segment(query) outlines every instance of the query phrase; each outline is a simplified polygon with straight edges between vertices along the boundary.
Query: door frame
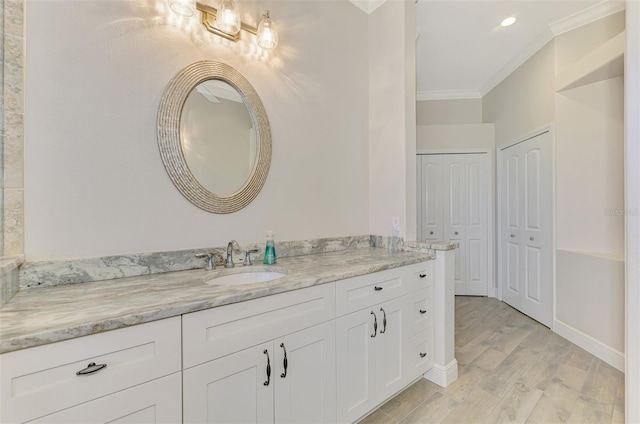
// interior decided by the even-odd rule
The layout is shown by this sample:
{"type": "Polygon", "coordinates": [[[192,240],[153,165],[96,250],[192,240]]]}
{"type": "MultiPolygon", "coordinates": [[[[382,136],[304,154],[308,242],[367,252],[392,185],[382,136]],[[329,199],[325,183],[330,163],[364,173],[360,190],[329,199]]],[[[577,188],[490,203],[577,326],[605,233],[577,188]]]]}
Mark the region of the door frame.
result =
{"type": "MultiPolygon", "coordinates": [[[[487,296],[495,298],[497,293],[496,268],[497,264],[496,261],[497,245],[495,241],[495,229],[496,217],[495,212],[496,200],[494,188],[496,184],[496,165],[494,151],[497,149],[491,148],[478,149],[460,148],[454,148],[450,149],[421,149],[416,151],[416,156],[427,155],[462,154],[487,154],[489,162],[489,176],[487,184],[488,195],[487,206],[488,221],[487,234],[488,240],[487,269],[488,273],[487,278],[487,296]]],[[[418,234],[420,230],[420,213],[416,210],[417,232],[418,234]]],[[[417,177],[417,196],[420,196],[421,188],[421,179],[417,177]]],[[[416,209],[420,206],[416,201],[416,209]]],[[[415,176],[419,177],[419,173],[415,176]]]]}
{"type": "Polygon", "coordinates": [[[552,233],[551,237],[552,243],[552,267],[551,271],[552,275],[552,311],[551,330],[555,332],[556,310],[556,148],[555,125],[551,123],[537,130],[520,137],[513,141],[504,143],[496,147],[496,191],[497,195],[496,200],[496,235],[497,239],[496,248],[496,254],[497,282],[496,293],[498,300],[503,301],[502,294],[503,281],[502,268],[502,263],[503,259],[500,254],[502,247],[502,237],[503,233],[501,224],[502,220],[501,208],[502,200],[502,194],[499,186],[502,176],[501,168],[502,152],[506,149],[548,132],[551,138],[551,185],[552,233]]]}

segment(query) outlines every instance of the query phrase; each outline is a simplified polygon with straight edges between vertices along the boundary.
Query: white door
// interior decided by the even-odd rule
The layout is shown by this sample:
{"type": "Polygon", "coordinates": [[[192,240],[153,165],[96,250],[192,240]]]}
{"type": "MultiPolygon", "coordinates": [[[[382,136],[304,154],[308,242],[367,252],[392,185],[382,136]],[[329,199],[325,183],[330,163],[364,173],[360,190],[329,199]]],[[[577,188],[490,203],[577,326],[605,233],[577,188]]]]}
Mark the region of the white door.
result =
{"type": "Polygon", "coordinates": [[[552,213],[552,135],[548,131],[502,150],[500,162],[501,170],[499,183],[501,195],[501,238],[500,242],[502,295],[505,302],[547,326],[551,327],[553,298],[552,287],[553,234],[552,213]]]}
{"type": "Polygon", "coordinates": [[[376,332],[374,332],[374,321],[378,319],[372,307],[337,318],[336,323],[337,377],[337,423],[353,422],[375,407],[377,403],[376,392],[376,373],[375,338],[379,327],[376,323],[376,332]]]}
{"type": "Polygon", "coordinates": [[[336,421],[336,374],[335,323],[331,321],[286,336],[275,341],[275,419],[277,423],[330,423],[336,421]]]}
{"type": "Polygon", "coordinates": [[[490,163],[489,153],[463,153],[459,154],[438,154],[418,155],[418,202],[419,236],[420,240],[432,240],[458,242],[459,246],[455,251],[454,278],[456,295],[477,295],[486,296],[488,292],[489,257],[488,252],[490,248],[489,237],[490,163]]]}
{"type": "Polygon", "coordinates": [[[274,423],[274,389],[275,380],[273,342],[262,344],[188,369],[183,371],[183,414],[185,423],[274,423]]]}
{"type": "Polygon", "coordinates": [[[418,228],[418,235],[420,240],[436,241],[440,241],[444,240],[443,227],[443,202],[442,159],[442,155],[420,155],[417,160],[418,172],[418,215],[419,219],[418,228]]]}

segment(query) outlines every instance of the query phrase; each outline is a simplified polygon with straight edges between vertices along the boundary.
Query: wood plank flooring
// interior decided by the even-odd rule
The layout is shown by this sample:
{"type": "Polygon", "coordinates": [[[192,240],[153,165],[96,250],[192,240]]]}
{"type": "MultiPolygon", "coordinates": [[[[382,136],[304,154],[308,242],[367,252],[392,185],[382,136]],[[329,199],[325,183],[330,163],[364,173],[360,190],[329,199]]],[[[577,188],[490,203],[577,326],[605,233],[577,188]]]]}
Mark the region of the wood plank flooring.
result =
{"type": "Polygon", "coordinates": [[[542,325],[496,299],[479,297],[456,297],[456,357],[459,368],[459,379],[446,388],[442,388],[425,379],[421,379],[387,402],[363,420],[361,424],[418,423],[596,423],[624,423],[624,375],[619,371],[554,333],[542,325]]]}

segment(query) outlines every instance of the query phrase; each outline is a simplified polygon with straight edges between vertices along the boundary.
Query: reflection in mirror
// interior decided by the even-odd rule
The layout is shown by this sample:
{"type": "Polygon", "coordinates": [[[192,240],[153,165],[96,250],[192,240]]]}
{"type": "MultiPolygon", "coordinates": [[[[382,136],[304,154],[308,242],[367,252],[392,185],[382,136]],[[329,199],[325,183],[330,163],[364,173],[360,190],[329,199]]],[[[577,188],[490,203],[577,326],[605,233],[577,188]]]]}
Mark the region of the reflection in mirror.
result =
{"type": "Polygon", "coordinates": [[[211,79],[198,84],[189,94],[183,108],[180,123],[181,145],[185,160],[191,172],[205,189],[222,196],[230,195],[241,189],[252,173],[255,164],[257,143],[254,123],[241,95],[233,86],[222,80],[211,79]]]}

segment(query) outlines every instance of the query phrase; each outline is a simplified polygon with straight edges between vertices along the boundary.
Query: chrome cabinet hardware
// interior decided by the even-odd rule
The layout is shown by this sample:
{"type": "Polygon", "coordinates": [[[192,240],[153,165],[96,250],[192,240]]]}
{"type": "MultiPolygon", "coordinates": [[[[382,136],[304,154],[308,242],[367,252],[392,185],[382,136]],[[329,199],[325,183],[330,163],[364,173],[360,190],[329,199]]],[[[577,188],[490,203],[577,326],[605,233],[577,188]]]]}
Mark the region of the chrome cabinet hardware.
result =
{"type": "Polygon", "coordinates": [[[105,364],[97,364],[93,362],[90,362],[87,367],[75,373],[79,376],[84,375],[89,375],[97,372],[107,367],[107,365],[105,364]]]}
{"type": "Polygon", "coordinates": [[[284,371],[281,375],[281,378],[286,378],[287,374],[288,363],[286,347],[285,347],[284,343],[281,343],[280,346],[283,350],[284,352],[284,356],[283,363],[284,371]]]}
{"type": "Polygon", "coordinates": [[[386,332],[387,321],[386,317],[386,313],[383,308],[380,308],[380,310],[383,314],[383,328],[380,332],[380,334],[382,334],[386,332]]]}
{"type": "Polygon", "coordinates": [[[420,314],[425,314],[427,311],[428,310],[422,309],[419,310],[420,314]]]}
{"type": "Polygon", "coordinates": [[[377,322],[377,318],[376,314],[372,311],[369,313],[374,316],[374,333],[372,334],[371,335],[372,338],[376,337],[377,333],[377,329],[378,325],[377,322]]]}
{"type": "Polygon", "coordinates": [[[425,353],[421,352],[420,355],[421,358],[423,358],[427,356],[427,353],[425,353]]]}
{"type": "Polygon", "coordinates": [[[376,291],[380,291],[384,289],[383,288],[379,286],[374,286],[374,290],[376,291]]]}
{"type": "Polygon", "coordinates": [[[271,369],[269,356],[268,351],[266,348],[263,353],[267,356],[267,363],[266,367],[267,379],[263,384],[265,386],[269,386],[270,382],[271,369]]]}

